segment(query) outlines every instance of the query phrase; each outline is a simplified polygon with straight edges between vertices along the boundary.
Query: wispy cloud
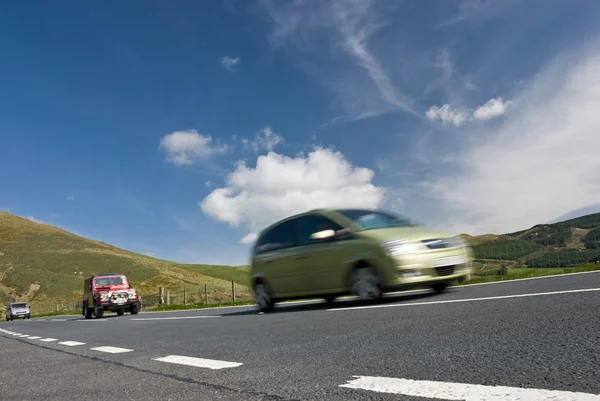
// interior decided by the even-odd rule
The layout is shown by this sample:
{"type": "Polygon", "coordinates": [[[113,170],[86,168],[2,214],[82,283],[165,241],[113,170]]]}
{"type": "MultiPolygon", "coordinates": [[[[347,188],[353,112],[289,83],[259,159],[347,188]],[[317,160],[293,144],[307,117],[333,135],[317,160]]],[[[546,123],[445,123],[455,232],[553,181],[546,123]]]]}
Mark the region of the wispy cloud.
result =
{"type": "MultiPolygon", "coordinates": [[[[600,144],[597,128],[600,124],[600,90],[600,47],[589,46],[560,57],[539,73],[514,101],[513,109],[502,122],[485,130],[479,127],[462,147],[454,166],[446,166],[447,174],[428,182],[425,186],[430,195],[441,201],[449,219],[447,223],[458,231],[475,233],[511,231],[554,219],[568,211],[582,209],[597,204],[600,197],[600,159],[597,154],[600,144]]],[[[487,118],[496,106],[488,104],[487,112],[479,115],[487,118]]]]}
{"type": "Polygon", "coordinates": [[[451,17],[444,20],[437,27],[447,27],[464,21],[471,20],[484,19],[497,17],[521,0],[503,0],[499,1],[493,0],[463,0],[459,3],[457,13],[451,17]]]}
{"type": "Polygon", "coordinates": [[[75,196],[72,194],[71,194],[67,196],[66,199],[68,201],[73,201],[75,200],[75,196]]]}
{"type": "Polygon", "coordinates": [[[164,136],[160,142],[159,149],[165,151],[167,155],[167,161],[179,166],[193,164],[200,159],[204,159],[213,155],[226,153],[227,145],[218,145],[213,144],[213,138],[209,135],[202,135],[196,130],[188,130],[186,131],[176,131],[164,136]]]}
{"type": "Polygon", "coordinates": [[[442,121],[443,124],[451,124],[455,126],[460,126],[472,120],[487,120],[498,117],[506,113],[511,105],[513,101],[504,101],[502,97],[497,97],[489,100],[484,104],[473,110],[457,108],[445,103],[442,107],[433,106],[424,113],[429,120],[437,120],[442,121]]]}
{"type": "Polygon", "coordinates": [[[261,150],[265,150],[269,152],[274,150],[276,146],[284,142],[284,140],[282,136],[274,131],[271,127],[267,126],[258,131],[253,140],[244,138],[242,141],[246,149],[257,153],[261,150]]]}
{"type": "Polygon", "coordinates": [[[267,0],[260,1],[273,28],[269,39],[277,48],[292,43],[295,48],[308,54],[313,54],[316,50],[309,38],[319,36],[319,44],[329,45],[329,49],[325,53],[329,60],[330,53],[342,50],[362,72],[363,77],[357,76],[346,66],[346,76],[337,69],[324,79],[324,84],[338,93],[337,100],[346,114],[342,119],[357,119],[375,116],[392,111],[400,111],[415,114],[412,99],[395,85],[379,59],[369,47],[369,40],[387,24],[382,18],[374,1],[370,0],[297,1],[292,3],[267,0]]]}
{"type": "Polygon", "coordinates": [[[227,56],[225,56],[221,58],[220,62],[222,66],[226,69],[230,71],[233,71],[236,66],[240,63],[240,57],[235,57],[235,58],[227,56]]]}

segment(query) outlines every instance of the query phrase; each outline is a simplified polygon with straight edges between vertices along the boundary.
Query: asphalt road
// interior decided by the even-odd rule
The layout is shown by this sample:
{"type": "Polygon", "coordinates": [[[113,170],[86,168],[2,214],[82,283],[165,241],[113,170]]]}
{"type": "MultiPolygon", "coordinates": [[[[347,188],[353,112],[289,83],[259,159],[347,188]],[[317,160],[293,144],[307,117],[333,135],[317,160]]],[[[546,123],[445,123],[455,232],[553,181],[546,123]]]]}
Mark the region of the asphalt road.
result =
{"type": "Polygon", "coordinates": [[[280,305],[275,312],[261,315],[252,307],[236,307],[207,310],[152,313],[86,320],[81,317],[59,317],[0,323],[0,400],[78,400],[84,398],[139,400],[420,400],[430,399],[499,400],[600,400],[600,272],[589,273],[452,288],[439,296],[425,290],[390,295],[378,304],[366,304],[353,300],[343,300],[331,305],[315,302],[280,305]]]}

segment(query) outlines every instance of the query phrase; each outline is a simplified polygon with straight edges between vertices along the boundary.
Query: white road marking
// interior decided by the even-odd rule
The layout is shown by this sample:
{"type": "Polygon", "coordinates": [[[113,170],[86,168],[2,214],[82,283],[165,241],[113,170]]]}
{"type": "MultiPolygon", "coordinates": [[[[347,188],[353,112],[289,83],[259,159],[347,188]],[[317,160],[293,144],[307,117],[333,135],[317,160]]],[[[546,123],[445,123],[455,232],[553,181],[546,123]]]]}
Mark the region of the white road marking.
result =
{"type": "Polygon", "coordinates": [[[566,273],[553,275],[534,277],[525,278],[517,279],[510,279],[498,281],[486,282],[482,283],[466,284],[458,286],[456,287],[465,287],[486,285],[497,284],[502,284],[514,282],[532,280],[543,279],[558,278],[566,276],[578,275],[596,273],[600,273],[600,270],[596,270],[592,271],[578,272],[570,273],[566,273]]]}
{"type": "Polygon", "coordinates": [[[86,344],[82,342],[70,341],[64,341],[62,342],[57,343],[59,344],[69,346],[76,346],[82,345],[86,344]]]}
{"type": "Polygon", "coordinates": [[[347,384],[340,385],[340,387],[373,391],[381,393],[401,394],[401,395],[448,400],[477,401],[533,400],[540,401],[552,401],[556,400],[567,401],[600,401],[600,395],[578,392],[499,386],[487,386],[475,384],[429,381],[421,381],[395,378],[364,376],[353,376],[357,379],[349,380],[347,384]]]}
{"type": "Polygon", "coordinates": [[[189,319],[210,318],[215,318],[222,317],[219,315],[207,315],[203,316],[190,316],[168,317],[146,318],[133,318],[129,320],[141,321],[162,320],[170,320],[189,319]]]}
{"type": "Polygon", "coordinates": [[[242,365],[242,363],[232,362],[200,358],[191,357],[174,355],[170,355],[165,357],[159,358],[155,358],[154,360],[158,361],[191,366],[212,369],[214,370],[219,369],[237,367],[242,365]]]}
{"type": "Polygon", "coordinates": [[[36,339],[40,339],[42,337],[36,336],[32,336],[28,338],[32,340],[36,339]]]}
{"type": "Polygon", "coordinates": [[[99,347],[91,348],[91,350],[103,352],[108,353],[114,353],[112,354],[121,353],[130,352],[134,350],[116,347],[106,346],[101,346],[99,347]]]}
{"type": "Polygon", "coordinates": [[[49,321],[65,321],[68,319],[52,319],[49,321]]]}
{"type": "Polygon", "coordinates": [[[404,307],[452,303],[469,302],[491,300],[518,298],[551,295],[558,295],[576,293],[600,291],[600,288],[592,288],[588,289],[583,289],[559,291],[536,293],[499,296],[484,297],[464,299],[436,301],[423,302],[375,305],[335,308],[329,309],[326,311],[344,311],[360,309],[385,308],[392,307],[404,307]]]}
{"type": "Polygon", "coordinates": [[[28,338],[31,336],[29,335],[22,335],[19,337],[24,338],[28,338]]]}
{"type": "Polygon", "coordinates": [[[40,339],[40,341],[45,342],[50,342],[57,341],[57,339],[51,338],[42,338],[44,339],[40,339]]]}

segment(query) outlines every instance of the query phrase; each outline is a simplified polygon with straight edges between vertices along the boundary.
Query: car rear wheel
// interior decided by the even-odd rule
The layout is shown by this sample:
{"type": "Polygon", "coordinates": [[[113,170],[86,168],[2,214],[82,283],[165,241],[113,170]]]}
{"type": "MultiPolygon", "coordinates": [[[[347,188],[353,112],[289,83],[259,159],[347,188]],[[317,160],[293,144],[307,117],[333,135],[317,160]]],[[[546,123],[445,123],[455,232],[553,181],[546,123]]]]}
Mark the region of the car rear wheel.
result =
{"type": "Polygon", "coordinates": [[[382,297],[382,293],[380,279],[375,269],[369,266],[366,266],[355,269],[350,276],[350,286],[352,293],[359,297],[362,300],[376,300],[382,297]]]}
{"type": "Polygon", "coordinates": [[[430,286],[438,294],[443,292],[448,286],[448,284],[446,283],[437,283],[430,286]]]}
{"type": "Polygon", "coordinates": [[[83,312],[85,319],[91,319],[92,317],[92,309],[86,306],[84,306],[83,312]]]}
{"type": "Polygon", "coordinates": [[[260,281],[254,284],[254,295],[255,301],[258,307],[261,312],[267,312],[272,311],[274,307],[274,303],[271,292],[267,284],[260,281]]]}

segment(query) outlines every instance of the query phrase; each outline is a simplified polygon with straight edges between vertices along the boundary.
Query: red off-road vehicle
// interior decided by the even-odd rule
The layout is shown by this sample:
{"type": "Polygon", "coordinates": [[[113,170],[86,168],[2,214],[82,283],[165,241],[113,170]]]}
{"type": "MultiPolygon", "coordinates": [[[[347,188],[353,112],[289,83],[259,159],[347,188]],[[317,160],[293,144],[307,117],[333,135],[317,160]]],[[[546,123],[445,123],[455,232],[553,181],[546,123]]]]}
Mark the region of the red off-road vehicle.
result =
{"type": "Polygon", "coordinates": [[[138,314],[140,307],[140,298],[135,289],[131,288],[125,274],[101,274],[93,275],[85,279],[84,283],[83,306],[82,312],[86,319],[90,319],[93,315],[97,318],[101,318],[105,310],[116,312],[119,316],[123,315],[125,311],[129,311],[133,315],[138,314]]]}

